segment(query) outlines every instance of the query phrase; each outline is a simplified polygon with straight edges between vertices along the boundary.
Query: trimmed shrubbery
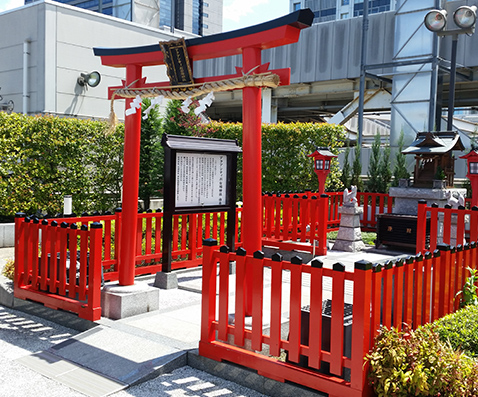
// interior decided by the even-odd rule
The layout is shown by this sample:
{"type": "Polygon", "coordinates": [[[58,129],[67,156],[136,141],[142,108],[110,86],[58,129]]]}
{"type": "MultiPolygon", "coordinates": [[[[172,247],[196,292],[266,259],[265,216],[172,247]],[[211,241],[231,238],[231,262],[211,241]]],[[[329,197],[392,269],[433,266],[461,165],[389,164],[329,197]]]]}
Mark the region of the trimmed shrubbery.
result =
{"type": "Polygon", "coordinates": [[[64,195],[73,195],[73,211],[78,213],[84,211],[112,209],[117,205],[120,195],[123,149],[123,125],[118,126],[115,132],[107,134],[108,126],[107,122],[61,118],[50,116],[27,116],[15,113],[9,114],[0,112],[0,215],[11,215],[20,211],[33,214],[38,211],[51,214],[62,213],[64,195]]]}
{"type": "MultiPolygon", "coordinates": [[[[107,122],[61,118],[50,116],[29,116],[0,113],[0,216],[12,216],[17,212],[53,214],[62,212],[64,195],[73,195],[73,211],[78,214],[83,212],[112,210],[119,204],[122,179],[122,166],[124,125],[118,125],[115,132],[109,135],[107,122]]],[[[318,184],[312,161],[307,155],[313,153],[317,147],[329,147],[335,154],[345,139],[345,127],[336,125],[311,123],[262,124],[262,191],[267,192],[277,192],[317,190],[318,184]]],[[[162,148],[159,141],[161,129],[167,133],[186,134],[215,138],[236,139],[242,147],[242,124],[215,122],[201,125],[192,111],[186,115],[177,109],[178,101],[172,101],[163,120],[157,116],[143,123],[140,180],[140,196],[147,202],[152,195],[160,193],[162,180],[162,148]]],[[[326,191],[343,190],[338,163],[334,158],[326,185],[326,191]]],[[[238,158],[238,199],[242,194],[242,156],[238,158]]]]}
{"type": "MultiPolygon", "coordinates": [[[[333,153],[338,154],[337,148],[342,147],[345,139],[345,128],[339,125],[311,123],[279,123],[275,124],[262,124],[262,191],[267,192],[278,192],[314,190],[318,189],[318,181],[314,169],[312,160],[307,156],[315,151],[316,147],[329,147],[333,153]]],[[[236,139],[242,147],[242,123],[229,123],[213,122],[207,125],[207,129],[203,135],[210,138],[236,139]]],[[[343,190],[343,185],[340,179],[340,172],[337,159],[333,159],[330,172],[325,187],[327,191],[336,191],[343,190]]],[[[242,159],[240,157],[238,167],[238,194],[242,193],[242,159]]]]}
{"type": "Polygon", "coordinates": [[[448,341],[452,347],[456,350],[464,351],[468,355],[478,358],[478,306],[473,305],[469,305],[458,311],[441,318],[434,322],[433,326],[442,341],[448,341]]]}

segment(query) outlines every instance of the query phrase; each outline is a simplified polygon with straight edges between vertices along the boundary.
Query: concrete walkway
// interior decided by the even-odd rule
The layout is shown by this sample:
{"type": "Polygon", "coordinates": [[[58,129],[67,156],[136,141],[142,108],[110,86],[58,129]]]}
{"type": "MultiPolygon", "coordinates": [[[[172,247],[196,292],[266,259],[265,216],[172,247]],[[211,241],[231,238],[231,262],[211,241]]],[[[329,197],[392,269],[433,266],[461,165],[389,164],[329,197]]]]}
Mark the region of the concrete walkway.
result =
{"type": "MultiPolygon", "coordinates": [[[[249,370],[206,359],[196,354],[200,335],[201,269],[178,271],[178,289],[160,291],[160,310],[120,320],[111,320],[104,318],[95,323],[84,321],[69,313],[54,311],[37,304],[16,300],[13,309],[0,306],[0,388],[5,396],[91,396],[229,396],[290,396],[296,394],[303,396],[316,396],[322,394],[264,378],[249,370]],[[14,337],[18,333],[22,338],[14,337]]],[[[347,270],[351,270],[355,261],[365,259],[374,263],[388,261],[399,253],[369,251],[354,254],[330,251],[326,257],[320,257],[326,268],[338,262],[344,264],[347,270]]],[[[13,257],[13,249],[0,249],[0,268],[8,257],[13,257]]],[[[5,279],[0,275],[0,289],[12,294],[5,279]]],[[[137,278],[137,282],[152,284],[155,280],[150,277],[137,278]]],[[[347,300],[352,300],[351,290],[345,292],[350,295],[347,300]]],[[[306,262],[310,259],[300,252],[306,262]]]]}

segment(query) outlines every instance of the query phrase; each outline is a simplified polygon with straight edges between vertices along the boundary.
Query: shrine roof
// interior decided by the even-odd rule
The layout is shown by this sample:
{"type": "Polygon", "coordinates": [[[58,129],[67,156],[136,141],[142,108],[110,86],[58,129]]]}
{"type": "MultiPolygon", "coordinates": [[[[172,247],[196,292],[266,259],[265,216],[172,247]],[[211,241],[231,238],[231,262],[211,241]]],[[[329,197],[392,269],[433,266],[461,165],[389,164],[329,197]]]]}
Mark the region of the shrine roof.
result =
{"type": "Polygon", "coordinates": [[[457,132],[453,131],[449,132],[419,132],[416,137],[416,140],[407,148],[402,151],[403,154],[443,154],[453,150],[464,150],[464,146],[457,132]]]}
{"type": "Polygon", "coordinates": [[[188,136],[181,136],[177,135],[163,134],[162,139],[162,145],[170,148],[174,150],[185,151],[194,151],[217,152],[231,152],[239,153],[243,151],[239,145],[236,140],[212,138],[208,138],[188,136]]]}
{"type": "Polygon", "coordinates": [[[316,154],[327,157],[338,157],[338,156],[331,152],[329,148],[325,147],[317,147],[315,152],[311,154],[308,155],[308,157],[312,157],[316,155],[316,154]]]}
{"type": "MultiPolygon", "coordinates": [[[[245,47],[257,47],[264,49],[290,44],[296,42],[301,30],[311,26],[314,18],[314,13],[309,9],[302,9],[279,18],[263,23],[228,32],[185,40],[190,59],[194,61],[240,54],[245,47]]],[[[94,48],[94,55],[102,57],[102,63],[109,66],[124,67],[129,64],[136,64],[144,66],[160,65],[164,63],[163,57],[159,43],[150,45],[134,47],[114,48],[94,48]]]]}

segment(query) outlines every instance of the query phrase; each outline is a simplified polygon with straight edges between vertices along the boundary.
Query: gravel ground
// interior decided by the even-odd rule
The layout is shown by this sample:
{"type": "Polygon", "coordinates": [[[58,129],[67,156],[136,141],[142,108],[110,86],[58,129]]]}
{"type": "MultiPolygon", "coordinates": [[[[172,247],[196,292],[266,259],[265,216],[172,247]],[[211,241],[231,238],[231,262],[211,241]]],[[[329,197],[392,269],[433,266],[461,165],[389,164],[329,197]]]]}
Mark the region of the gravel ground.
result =
{"type": "MultiPolygon", "coordinates": [[[[41,318],[8,308],[0,305],[0,397],[85,397],[82,393],[77,392],[64,385],[42,375],[22,365],[15,360],[33,353],[45,350],[77,334],[78,332],[41,318]]],[[[130,396],[139,397],[162,396],[217,397],[260,397],[264,395],[253,390],[193,368],[186,366],[176,370],[169,374],[165,374],[154,379],[113,394],[114,397],[123,397],[130,396]]],[[[0,251],[0,274],[6,260],[14,256],[13,249],[3,247],[0,251]]],[[[5,289],[10,287],[9,281],[0,275],[0,282],[5,289]]]]}
{"type": "MultiPolygon", "coordinates": [[[[41,318],[0,306],[0,395],[8,397],[38,397],[42,396],[55,397],[79,397],[84,395],[33,371],[16,362],[15,360],[35,352],[45,350],[53,345],[61,342],[78,332],[58,325],[41,318]]],[[[138,397],[155,396],[228,397],[259,397],[264,395],[252,390],[214,376],[202,371],[186,366],[172,372],[143,383],[113,394],[112,396],[119,397],[133,396],[138,397]]]]}

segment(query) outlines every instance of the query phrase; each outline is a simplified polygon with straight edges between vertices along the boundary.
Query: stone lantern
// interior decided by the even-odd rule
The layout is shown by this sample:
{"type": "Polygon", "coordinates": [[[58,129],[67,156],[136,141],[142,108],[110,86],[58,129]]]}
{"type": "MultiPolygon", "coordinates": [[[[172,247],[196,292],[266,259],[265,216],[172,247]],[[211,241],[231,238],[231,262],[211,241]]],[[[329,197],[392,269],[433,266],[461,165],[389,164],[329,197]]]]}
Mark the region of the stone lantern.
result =
{"type": "Polygon", "coordinates": [[[467,160],[467,169],[468,171],[466,176],[470,181],[472,189],[472,193],[471,206],[478,206],[478,153],[476,149],[471,151],[467,154],[459,157],[467,160]]]}
{"type": "Polygon", "coordinates": [[[329,148],[321,148],[317,147],[315,152],[307,156],[309,157],[313,157],[314,161],[314,170],[317,175],[319,184],[319,188],[318,193],[323,194],[325,190],[325,182],[327,177],[330,172],[330,167],[332,158],[336,158],[338,156],[330,152],[329,148]]]}

